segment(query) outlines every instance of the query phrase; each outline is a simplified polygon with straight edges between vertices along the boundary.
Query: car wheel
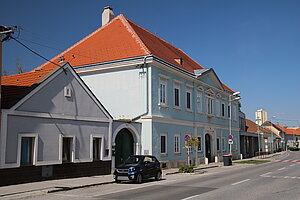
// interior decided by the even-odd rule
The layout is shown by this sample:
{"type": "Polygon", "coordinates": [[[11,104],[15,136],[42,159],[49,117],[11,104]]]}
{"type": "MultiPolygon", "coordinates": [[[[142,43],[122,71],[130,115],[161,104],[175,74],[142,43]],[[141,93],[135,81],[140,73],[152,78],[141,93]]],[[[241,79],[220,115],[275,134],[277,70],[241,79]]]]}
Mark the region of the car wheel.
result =
{"type": "Polygon", "coordinates": [[[142,182],[142,175],[140,174],[138,174],[136,178],[136,182],[137,184],[141,184],[142,182]]]}
{"type": "Polygon", "coordinates": [[[156,182],[157,181],[161,180],[161,175],[162,175],[160,171],[158,171],[155,177],[156,182]]]}

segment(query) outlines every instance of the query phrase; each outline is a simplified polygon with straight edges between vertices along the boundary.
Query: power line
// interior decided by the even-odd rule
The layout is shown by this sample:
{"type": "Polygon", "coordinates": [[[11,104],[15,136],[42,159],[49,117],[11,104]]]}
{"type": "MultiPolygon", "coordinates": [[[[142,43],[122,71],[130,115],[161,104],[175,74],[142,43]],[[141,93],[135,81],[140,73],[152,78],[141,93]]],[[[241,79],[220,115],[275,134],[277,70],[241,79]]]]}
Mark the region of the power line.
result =
{"type": "MultiPolygon", "coordinates": [[[[51,47],[47,45],[42,44],[37,42],[31,41],[23,38],[19,38],[20,40],[28,42],[34,44],[44,47],[54,50],[62,52],[65,51],[65,50],[57,48],[51,47]]],[[[96,59],[94,60],[98,59],[90,56],[84,55],[77,53],[71,52],[73,51],[64,52],[67,54],[77,55],[83,57],[94,59],[96,59]]]]}
{"type": "Polygon", "coordinates": [[[9,37],[11,38],[24,47],[33,53],[47,61],[58,66],[61,66],[59,65],[58,64],[51,61],[38,53],[34,51],[24,44],[12,36],[9,37]]]}

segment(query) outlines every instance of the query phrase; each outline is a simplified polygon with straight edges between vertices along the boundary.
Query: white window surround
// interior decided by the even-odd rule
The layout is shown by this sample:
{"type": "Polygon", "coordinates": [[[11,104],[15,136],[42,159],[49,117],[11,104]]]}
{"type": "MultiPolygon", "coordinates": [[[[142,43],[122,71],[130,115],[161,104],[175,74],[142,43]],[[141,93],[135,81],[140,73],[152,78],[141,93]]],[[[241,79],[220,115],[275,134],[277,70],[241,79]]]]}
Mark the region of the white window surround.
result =
{"type": "Polygon", "coordinates": [[[34,138],[33,151],[33,156],[32,161],[33,163],[31,164],[35,165],[37,164],[37,160],[38,146],[38,134],[30,133],[19,133],[18,136],[18,145],[17,149],[18,147],[17,154],[17,166],[19,167],[21,164],[21,145],[22,139],[23,137],[27,137],[34,138]]]}
{"type": "Polygon", "coordinates": [[[207,115],[212,116],[214,115],[214,98],[210,96],[206,96],[206,111],[207,115]]]}
{"type": "Polygon", "coordinates": [[[159,81],[158,94],[158,98],[159,106],[163,106],[161,107],[167,106],[167,100],[168,102],[167,93],[168,89],[167,88],[167,80],[162,78],[160,78],[159,81]]]}
{"type": "Polygon", "coordinates": [[[160,154],[163,155],[167,155],[168,151],[168,145],[167,147],[168,142],[167,133],[161,133],[160,136],[160,154]],[[165,148],[165,152],[162,152],[162,147],[161,149],[162,143],[161,139],[163,135],[164,138],[165,136],[165,145],[164,143],[165,148]]]}
{"type": "Polygon", "coordinates": [[[174,137],[174,153],[177,154],[181,152],[180,149],[181,149],[180,142],[180,134],[175,134],[174,137]]]}
{"type": "Polygon", "coordinates": [[[100,160],[103,160],[104,155],[105,151],[104,144],[104,134],[91,134],[90,137],[90,160],[93,161],[93,139],[96,138],[101,138],[101,143],[100,156],[100,160]]]}
{"type": "Polygon", "coordinates": [[[196,112],[200,114],[203,113],[203,93],[199,91],[197,91],[196,94],[196,112]]]}
{"type": "Polygon", "coordinates": [[[64,135],[60,134],[59,137],[60,137],[59,140],[60,144],[59,149],[59,159],[60,163],[62,163],[62,159],[63,145],[63,138],[71,138],[72,140],[71,155],[71,162],[80,162],[79,160],[75,160],[75,146],[76,136],[68,135],[64,135]]]}

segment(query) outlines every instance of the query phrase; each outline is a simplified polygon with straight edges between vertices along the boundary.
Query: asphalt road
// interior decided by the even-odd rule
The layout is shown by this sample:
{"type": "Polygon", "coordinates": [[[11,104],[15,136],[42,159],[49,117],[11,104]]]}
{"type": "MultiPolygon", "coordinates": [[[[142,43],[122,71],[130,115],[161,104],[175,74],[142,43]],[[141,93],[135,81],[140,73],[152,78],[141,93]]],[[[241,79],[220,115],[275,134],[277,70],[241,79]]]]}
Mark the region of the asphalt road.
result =
{"type": "Polygon", "coordinates": [[[254,200],[258,199],[271,200],[279,200],[283,199],[296,200],[300,200],[300,152],[292,152],[285,156],[277,158],[279,160],[263,164],[255,165],[236,164],[232,166],[209,169],[203,174],[178,174],[166,176],[164,180],[158,181],[149,181],[142,184],[125,183],[104,185],[62,192],[27,198],[25,199],[50,199],[84,199],[107,199],[111,200],[116,199],[140,199],[147,200],[162,199],[180,200],[203,199],[208,200],[212,199],[231,200],[235,199],[244,200],[254,200]]]}

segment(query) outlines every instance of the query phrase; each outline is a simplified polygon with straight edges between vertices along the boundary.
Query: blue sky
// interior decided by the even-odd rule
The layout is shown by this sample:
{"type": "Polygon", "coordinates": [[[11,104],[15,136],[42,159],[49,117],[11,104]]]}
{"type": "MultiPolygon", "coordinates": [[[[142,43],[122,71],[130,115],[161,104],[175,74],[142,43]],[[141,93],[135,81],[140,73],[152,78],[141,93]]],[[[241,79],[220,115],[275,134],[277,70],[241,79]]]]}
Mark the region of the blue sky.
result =
{"type": "MultiPolygon", "coordinates": [[[[214,68],[220,79],[234,90],[241,92],[242,100],[242,109],[246,114],[247,118],[254,120],[254,114],[256,110],[262,108],[267,110],[269,116],[276,116],[272,122],[290,126],[300,126],[300,89],[300,1],[296,0],[187,0],[183,1],[175,0],[153,0],[149,1],[133,0],[53,0],[49,1],[35,0],[0,0],[0,24],[10,26],[16,25],[23,27],[15,36],[22,42],[45,57],[50,59],[101,26],[101,15],[103,8],[108,5],[113,7],[115,15],[123,14],[128,18],[183,50],[203,66],[207,68],[214,68]]],[[[11,74],[16,73],[16,62],[20,63],[28,71],[45,62],[21,46],[14,41],[3,42],[3,68],[11,74]]]]}

